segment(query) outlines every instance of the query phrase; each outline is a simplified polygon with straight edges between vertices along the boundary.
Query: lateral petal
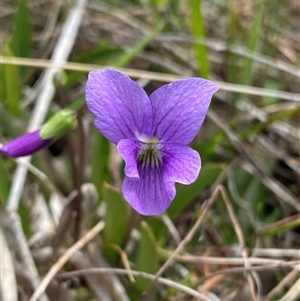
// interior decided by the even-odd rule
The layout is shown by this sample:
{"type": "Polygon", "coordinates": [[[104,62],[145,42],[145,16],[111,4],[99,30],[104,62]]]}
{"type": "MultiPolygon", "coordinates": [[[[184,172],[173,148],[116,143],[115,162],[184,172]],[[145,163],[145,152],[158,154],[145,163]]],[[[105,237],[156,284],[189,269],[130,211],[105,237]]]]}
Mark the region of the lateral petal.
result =
{"type": "Polygon", "coordinates": [[[88,109],[97,117],[94,121],[95,127],[108,139],[116,144],[122,139],[136,139],[136,137],[143,135],[150,136],[152,125],[152,108],[148,97],[144,90],[139,85],[124,74],[118,71],[109,69],[90,71],[86,86],[86,102],[88,109]]]}
{"type": "Polygon", "coordinates": [[[163,176],[164,182],[175,182],[187,185],[193,183],[197,178],[199,174],[201,167],[201,161],[199,153],[188,146],[184,146],[165,143],[162,148],[163,156],[163,166],[164,174],[163,176]]]}
{"type": "Polygon", "coordinates": [[[152,136],[156,137],[163,142],[172,142],[177,144],[186,145],[190,143],[195,137],[199,131],[205,118],[212,96],[218,89],[218,85],[211,81],[199,78],[192,78],[185,80],[180,80],[161,87],[152,93],[150,97],[153,113],[153,119],[152,136]]]}
{"type": "Polygon", "coordinates": [[[120,154],[124,160],[125,162],[125,175],[130,178],[137,178],[138,180],[139,176],[140,178],[137,166],[137,160],[136,160],[139,147],[141,143],[138,141],[131,140],[125,139],[121,139],[123,140],[120,140],[117,146],[117,148],[120,154]]]}

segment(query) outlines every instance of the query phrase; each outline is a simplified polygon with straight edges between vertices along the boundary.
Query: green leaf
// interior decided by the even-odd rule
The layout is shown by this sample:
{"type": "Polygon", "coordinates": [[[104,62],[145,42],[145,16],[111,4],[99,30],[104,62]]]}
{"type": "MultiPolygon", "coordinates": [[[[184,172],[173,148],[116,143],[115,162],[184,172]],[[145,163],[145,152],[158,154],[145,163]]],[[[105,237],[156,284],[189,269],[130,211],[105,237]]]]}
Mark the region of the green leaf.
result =
{"type": "Polygon", "coordinates": [[[0,102],[0,117],[1,115],[0,122],[0,131],[2,135],[10,137],[17,137],[23,134],[22,128],[21,128],[13,117],[13,116],[0,102]]]}
{"type": "Polygon", "coordinates": [[[156,238],[157,244],[160,246],[164,246],[167,238],[168,229],[165,224],[160,218],[153,216],[146,216],[148,217],[144,217],[144,219],[151,228],[151,229],[153,233],[156,238]]]}
{"type": "MultiPolygon", "coordinates": [[[[256,217],[265,222],[273,222],[278,216],[278,209],[276,206],[271,209],[268,202],[266,202],[267,189],[261,181],[243,169],[239,168],[234,171],[234,187],[236,191],[232,191],[231,185],[229,191],[233,199],[235,194],[236,194],[245,202],[244,206],[249,205],[256,217]]],[[[240,207],[237,211],[237,215],[240,216],[241,223],[244,228],[252,232],[252,225],[249,219],[243,219],[245,212],[245,207],[240,207]]],[[[270,159],[267,163],[271,164],[270,159]]],[[[271,165],[268,167],[272,169],[271,165]]]]}
{"type": "Polygon", "coordinates": [[[8,171],[5,167],[4,160],[2,156],[0,156],[0,209],[2,205],[4,208],[9,194],[10,186],[11,183],[8,171]]]}
{"type": "MultiPolygon", "coordinates": [[[[140,230],[141,236],[140,240],[138,253],[136,261],[136,268],[137,270],[153,274],[157,273],[158,267],[158,256],[156,248],[156,241],[152,231],[148,224],[144,221],[141,222],[140,230]]],[[[135,286],[136,286],[138,290],[143,291],[149,286],[150,280],[139,278],[137,278],[135,286]]]]}
{"type": "MultiPolygon", "coordinates": [[[[263,20],[264,5],[264,1],[260,1],[259,3],[258,1],[258,8],[256,9],[255,18],[253,25],[250,31],[248,42],[247,46],[249,51],[255,51],[257,48],[262,29],[263,24],[262,20],[263,20]]],[[[243,76],[243,80],[242,84],[246,85],[250,85],[252,77],[253,62],[253,58],[245,58],[244,61],[243,76]]]]}
{"type": "MultiPolygon", "coordinates": [[[[19,116],[20,112],[21,89],[21,86],[19,72],[19,67],[16,65],[10,65],[6,64],[1,66],[1,72],[3,75],[4,86],[4,90],[6,97],[6,104],[9,112],[15,116],[19,116]]],[[[3,55],[5,56],[14,57],[14,54],[7,44],[3,50],[3,55]]]]}
{"type": "Polygon", "coordinates": [[[175,198],[168,210],[169,217],[173,219],[178,216],[193,200],[203,189],[214,184],[214,183],[220,174],[223,170],[224,166],[221,164],[208,163],[203,165],[198,178],[195,182],[190,185],[185,186],[183,185],[178,185],[177,189],[177,193],[175,198]]]}
{"type": "MultiPolygon", "coordinates": [[[[191,26],[192,32],[195,38],[200,38],[204,39],[206,35],[205,32],[204,18],[200,10],[201,8],[201,0],[192,0],[191,3],[191,26]]],[[[205,78],[209,78],[210,76],[210,70],[208,57],[206,47],[205,45],[195,44],[194,49],[195,47],[196,57],[199,63],[199,75],[205,78]]]]}
{"type": "Polygon", "coordinates": [[[30,55],[32,44],[31,38],[32,34],[32,29],[30,12],[27,0],[19,0],[17,5],[17,9],[13,19],[13,30],[10,45],[13,52],[15,56],[24,57],[30,57],[30,55]]]}
{"type": "MultiPolygon", "coordinates": [[[[281,88],[278,80],[274,78],[268,78],[265,83],[264,88],[272,90],[276,90],[279,91],[280,89],[281,88]]],[[[264,96],[262,99],[265,106],[272,105],[278,103],[278,99],[273,97],[264,96]]]]}
{"type": "Polygon", "coordinates": [[[135,45],[129,51],[124,53],[113,65],[116,67],[123,67],[127,65],[130,62],[148,45],[162,30],[165,24],[165,21],[161,20],[157,23],[157,24],[156,28],[152,31],[145,37],[135,45]]]}
{"type": "MultiPolygon", "coordinates": [[[[120,191],[106,183],[103,183],[103,194],[106,205],[106,213],[104,219],[105,223],[105,227],[103,231],[103,240],[105,244],[113,244],[117,245],[121,247],[124,242],[124,239],[127,232],[127,226],[129,221],[130,213],[130,209],[127,203],[124,199],[120,191]]],[[[111,252],[107,254],[109,258],[113,261],[116,259],[116,252],[111,252]]]]}

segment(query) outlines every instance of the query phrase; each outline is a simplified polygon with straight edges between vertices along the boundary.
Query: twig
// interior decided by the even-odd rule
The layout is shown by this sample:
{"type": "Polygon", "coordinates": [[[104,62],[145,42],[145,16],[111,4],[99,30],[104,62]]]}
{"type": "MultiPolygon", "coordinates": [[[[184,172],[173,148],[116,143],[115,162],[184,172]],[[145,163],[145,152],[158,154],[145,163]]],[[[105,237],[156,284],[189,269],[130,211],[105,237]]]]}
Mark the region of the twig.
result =
{"type": "Polygon", "coordinates": [[[212,195],[208,200],[203,206],[203,209],[200,216],[194,225],[175,250],[168,259],[159,270],[156,274],[155,277],[145,291],[142,297],[142,300],[145,301],[147,300],[147,296],[154,286],[156,281],[166,270],[173,262],[176,257],[184,248],[191,240],[202,223],[208,211],[214,203],[217,196],[220,192],[221,188],[221,186],[217,186],[213,192],[212,195]]]}
{"type": "Polygon", "coordinates": [[[0,263],[1,261],[0,268],[0,299],[3,301],[14,301],[18,299],[18,293],[17,286],[13,261],[10,250],[6,241],[5,235],[2,230],[2,226],[0,224],[0,242],[1,256],[0,263]]]}
{"type": "MultiPolygon", "coordinates": [[[[231,257],[216,257],[188,255],[176,255],[175,258],[178,261],[192,263],[202,263],[218,265],[243,265],[243,258],[231,257]]],[[[249,257],[248,259],[251,265],[262,265],[260,266],[276,265],[286,267],[296,268],[300,271],[300,260],[292,261],[288,261],[275,259],[263,258],[259,258],[249,257]]],[[[159,250],[162,254],[168,257],[172,255],[172,252],[167,252],[163,250],[159,250]]]]}
{"type": "MultiPolygon", "coordinates": [[[[91,276],[99,281],[101,281],[101,285],[99,282],[96,286],[102,285],[110,296],[112,297],[114,301],[130,301],[130,300],[124,287],[123,284],[117,275],[113,274],[107,274],[101,275],[97,275],[103,277],[91,276]]],[[[92,265],[90,266],[82,266],[82,268],[103,268],[101,267],[110,268],[109,263],[102,253],[99,249],[101,243],[100,238],[93,243],[90,244],[82,251],[89,260],[92,265]]]]}
{"type": "MultiPolygon", "coordinates": [[[[221,187],[221,194],[226,205],[229,216],[234,228],[235,232],[237,236],[241,251],[244,262],[245,269],[246,268],[250,268],[250,264],[246,248],[244,236],[241,227],[237,218],[236,217],[232,206],[223,187],[221,187]]],[[[251,275],[247,274],[247,278],[250,290],[251,296],[253,301],[257,300],[255,292],[255,288],[253,279],[251,275]]]]}
{"type": "Polygon", "coordinates": [[[300,254],[299,249],[284,249],[266,248],[268,249],[255,248],[252,255],[260,256],[265,257],[263,256],[274,257],[291,257],[298,258],[298,259],[300,263],[300,254]]]}
{"type": "MultiPolygon", "coordinates": [[[[88,72],[92,70],[99,69],[104,69],[110,66],[106,66],[91,64],[86,64],[70,62],[62,63],[55,63],[49,60],[39,59],[35,59],[15,57],[8,57],[0,56],[0,60],[1,64],[17,65],[22,66],[27,66],[39,68],[52,67],[68,70],[83,71],[88,72]]],[[[279,99],[295,101],[300,103],[300,94],[296,93],[287,92],[242,85],[228,83],[224,82],[216,81],[220,88],[220,90],[251,95],[255,95],[265,97],[271,97],[279,99]]],[[[188,77],[142,70],[131,69],[127,68],[114,68],[134,78],[142,78],[149,79],[161,82],[171,82],[182,79],[188,78],[188,77]]]]}
{"type": "Polygon", "coordinates": [[[297,276],[299,272],[300,271],[294,270],[292,270],[282,281],[269,292],[266,298],[266,301],[268,301],[273,300],[274,296],[275,296],[281,292],[284,288],[286,286],[292,282],[297,276]]]}
{"type": "MultiPolygon", "coordinates": [[[[144,272],[131,270],[131,273],[136,277],[140,277],[152,280],[170,287],[172,287],[189,295],[198,298],[202,301],[211,301],[211,300],[198,292],[188,287],[171,280],[160,277],[156,277],[156,275],[149,274],[144,272]]],[[[63,279],[71,277],[76,277],[87,274],[96,274],[100,273],[103,274],[110,273],[122,275],[128,275],[128,271],[123,269],[113,268],[92,268],[90,269],[85,269],[71,272],[63,273],[57,276],[58,279],[63,279]]]]}
{"type": "Polygon", "coordinates": [[[170,218],[167,213],[164,213],[161,217],[162,220],[166,226],[170,233],[176,243],[176,245],[179,245],[181,241],[181,239],[180,235],[175,226],[170,218]]]}
{"type": "Polygon", "coordinates": [[[71,247],[61,256],[44,277],[36,289],[34,293],[31,297],[29,301],[37,301],[40,296],[44,292],[48,285],[55,275],[74,254],[74,253],[80,249],[84,246],[98,234],[104,227],[104,223],[105,222],[101,221],[97,224],[71,247]]]}
{"type": "MultiPolygon", "coordinates": [[[[80,235],[81,206],[82,195],[81,190],[82,183],[83,179],[83,175],[85,156],[85,135],[83,127],[82,116],[82,110],[79,110],[77,114],[77,132],[68,134],[67,138],[68,144],[68,151],[72,167],[73,175],[73,181],[74,189],[78,191],[77,195],[74,198],[71,205],[71,211],[76,213],[75,218],[74,241],[76,241],[80,235]],[[77,140],[75,143],[74,135],[76,135],[77,140]],[[78,141],[82,142],[78,144],[77,141],[78,141]]],[[[67,219],[68,223],[70,223],[72,219],[67,219]]]]}
{"type": "MultiPolygon", "coordinates": [[[[253,266],[247,268],[245,267],[234,267],[232,268],[222,269],[216,272],[214,272],[206,276],[202,279],[204,281],[217,275],[226,274],[245,273],[245,272],[258,271],[273,270],[277,268],[279,268],[288,267],[284,264],[285,265],[277,264],[269,264],[271,265],[253,266]]],[[[300,265],[297,269],[293,269],[291,273],[295,273],[297,275],[298,272],[299,274],[300,267],[300,265]]],[[[292,264],[289,268],[293,268],[292,264]]]]}
{"type": "Polygon", "coordinates": [[[300,285],[300,278],[297,279],[297,280],[287,293],[280,299],[277,301],[295,301],[299,300],[300,294],[300,289],[299,291],[300,285]]]}
{"type": "Polygon", "coordinates": [[[135,280],[132,273],[131,274],[131,269],[127,254],[126,253],[126,252],[121,249],[118,245],[114,244],[105,244],[107,245],[105,246],[113,249],[118,253],[120,257],[124,267],[127,272],[128,277],[130,281],[130,282],[134,283],[135,281],[135,280]]]}
{"type": "MultiPolygon", "coordinates": [[[[26,238],[23,232],[22,227],[21,221],[19,216],[18,213],[11,211],[13,212],[8,212],[8,215],[10,219],[11,223],[11,229],[14,235],[15,243],[16,243],[18,252],[25,269],[28,273],[29,279],[28,279],[32,288],[34,289],[38,286],[39,280],[39,276],[38,271],[33,260],[26,238]]],[[[45,301],[48,300],[47,296],[43,295],[40,299],[45,301]]]]}
{"type": "MultiPolygon", "coordinates": [[[[100,275],[91,275],[87,274],[82,277],[83,281],[92,293],[95,300],[108,301],[131,301],[128,299],[123,300],[115,299],[112,294],[113,290],[111,290],[107,280],[108,276],[99,274],[100,275]]],[[[69,263],[73,268],[75,270],[87,269],[96,267],[92,261],[90,257],[90,252],[86,252],[88,247],[89,248],[91,244],[83,249],[77,252],[70,258],[69,263]]]]}

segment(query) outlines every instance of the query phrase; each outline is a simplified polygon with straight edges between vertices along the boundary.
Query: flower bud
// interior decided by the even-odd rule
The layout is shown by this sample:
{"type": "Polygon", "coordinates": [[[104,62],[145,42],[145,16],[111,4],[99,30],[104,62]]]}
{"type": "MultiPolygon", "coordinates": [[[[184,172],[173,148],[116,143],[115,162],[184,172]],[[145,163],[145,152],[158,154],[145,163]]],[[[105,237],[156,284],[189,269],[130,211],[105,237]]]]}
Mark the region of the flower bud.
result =
{"type": "Polygon", "coordinates": [[[76,117],[72,112],[72,111],[66,109],[59,112],[49,119],[43,126],[40,132],[40,136],[43,140],[52,138],[52,139],[56,140],[62,137],[75,128],[76,124],[76,117]]]}
{"type": "Polygon", "coordinates": [[[56,114],[51,118],[43,125],[42,129],[29,133],[23,135],[14,139],[6,144],[0,147],[0,154],[2,154],[14,158],[30,155],[48,146],[56,140],[60,138],[75,128],[76,123],[75,120],[75,115],[71,111],[67,110],[62,110],[56,114]]]}

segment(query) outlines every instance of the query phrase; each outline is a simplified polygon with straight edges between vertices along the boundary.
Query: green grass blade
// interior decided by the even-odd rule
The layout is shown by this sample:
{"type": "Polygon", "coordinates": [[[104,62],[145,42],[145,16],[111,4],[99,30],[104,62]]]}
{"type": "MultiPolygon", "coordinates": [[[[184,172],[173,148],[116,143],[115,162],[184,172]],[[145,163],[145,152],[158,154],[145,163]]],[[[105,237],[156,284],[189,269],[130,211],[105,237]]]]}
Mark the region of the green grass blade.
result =
{"type": "MultiPolygon", "coordinates": [[[[104,219],[105,223],[105,227],[103,231],[103,242],[106,244],[113,244],[122,247],[127,230],[127,226],[129,222],[130,209],[127,203],[124,199],[120,191],[106,183],[103,183],[103,194],[106,204],[106,213],[104,219]]],[[[113,251],[112,253],[110,248],[108,253],[107,251],[107,255],[113,262],[116,258],[117,253],[113,251]]]]}
{"type": "MultiPolygon", "coordinates": [[[[135,266],[136,266],[136,269],[145,272],[152,274],[156,273],[158,269],[158,257],[156,244],[156,240],[153,234],[152,230],[146,222],[142,220],[140,230],[141,235],[138,254],[135,266]]],[[[144,291],[148,287],[150,280],[139,278],[137,278],[135,285],[140,291],[144,291]]]]}
{"type": "Polygon", "coordinates": [[[26,57],[30,57],[31,50],[32,46],[31,35],[32,37],[32,29],[30,12],[27,0],[20,0],[17,5],[17,10],[14,16],[13,21],[13,30],[10,43],[10,46],[15,56],[26,57]]]}
{"type": "MultiPolygon", "coordinates": [[[[233,1],[229,1],[228,4],[229,13],[228,16],[228,24],[227,45],[228,49],[232,48],[236,42],[237,38],[238,28],[239,28],[238,23],[238,14],[235,2],[233,1]]],[[[240,73],[239,72],[236,62],[237,62],[236,55],[231,52],[232,51],[227,51],[227,57],[226,61],[227,69],[227,80],[232,83],[234,83],[238,81],[236,76],[240,73]]]]}
{"type": "MultiPolygon", "coordinates": [[[[6,104],[8,111],[12,114],[19,117],[20,111],[21,90],[21,86],[19,72],[19,67],[16,65],[2,65],[1,68],[1,72],[3,75],[4,89],[4,93],[6,97],[6,104]]],[[[3,55],[12,57],[15,55],[14,54],[10,48],[6,45],[3,50],[3,55]]]]}
{"type": "Polygon", "coordinates": [[[6,202],[9,194],[10,186],[10,179],[8,171],[5,167],[4,160],[2,156],[0,156],[0,210],[2,206],[3,208],[6,206],[6,202]]]}
{"type": "Polygon", "coordinates": [[[1,115],[0,122],[0,132],[1,134],[9,137],[14,138],[22,134],[23,132],[20,126],[18,126],[14,119],[12,114],[0,103],[0,117],[1,115]]]}
{"type": "MultiPolygon", "coordinates": [[[[257,8],[255,16],[256,15],[250,34],[248,41],[247,48],[251,51],[255,51],[257,48],[260,36],[261,30],[262,32],[264,5],[264,1],[260,1],[258,5],[258,10],[257,8]]],[[[246,85],[250,85],[252,76],[253,64],[253,59],[251,58],[245,58],[244,62],[243,75],[243,84],[246,85]]]]}
{"type": "Polygon", "coordinates": [[[92,132],[93,137],[92,148],[92,168],[91,181],[95,186],[97,190],[100,201],[103,195],[102,190],[102,185],[105,181],[109,181],[109,172],[108,168],[109,162],[109,149],[110,151],[109,141],[93,127],[92,132]]]}
{"type": "Polygon", "coordinates": [[[155,29],[151,32],[143,39],[135,45],[132,49],[121,56],[114,64],[115,67],[123,67],[125,66],[137,56],[137,54],[141,52],[154,38],[163,28],[165,24],[164,20],[160,20],[159,22],[158,20],[158,24],[155,29]]]}
{"type": "MultiPolygon", "coordinates": [[[[192,32],[195,38],[205,38],[205,30],[204,19],[202,13],[200,12],[201,4],[201,0],[192,0],[191,3],[191,26],[192,32]]],[[[210,69],[206,46],[197,44],[194,45],[196,56],[199,64],[198,69],[199,67],[199,75],[205,78],[209,78],[210,76],[210,69]]]]}

